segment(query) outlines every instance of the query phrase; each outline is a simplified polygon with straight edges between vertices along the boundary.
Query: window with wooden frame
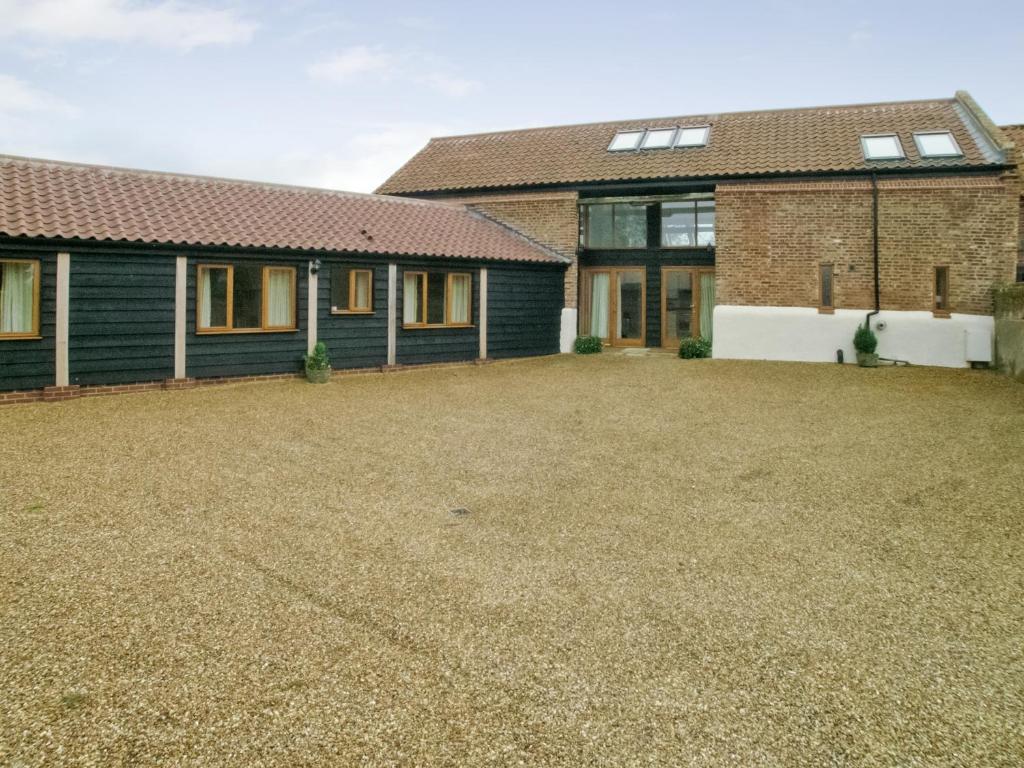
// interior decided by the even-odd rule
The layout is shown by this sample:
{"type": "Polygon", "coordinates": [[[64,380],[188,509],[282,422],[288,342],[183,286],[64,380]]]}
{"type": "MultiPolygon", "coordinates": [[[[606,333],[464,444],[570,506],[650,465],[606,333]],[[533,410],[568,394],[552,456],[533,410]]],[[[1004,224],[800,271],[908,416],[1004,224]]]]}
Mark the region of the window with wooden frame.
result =
{"type": "Polygon", "coordinates": [[[333,266],[330,275],[331,305],[330,309],[332,314],[369,314],[373,312],[373,270],[340,266],[333,266]]]}
{"type": "Polygon", "coordinates": [[[403,328],[464,327],[471,325],[472,316],[471,307],[472,277],[470,273],[406,271],[403,276],[403,328]]]}
{"type": "Polygon", "coordinates": [[[834,268],[832,264],[819,264],[819,312],[829,314],[834,312],[834,268]]]}
{"type": "Polygon", "coordinates": [[[949,288],[949,266],[936,266],[934,269],[934,293],[933,314],[938,317],[950,317],[949,288]]]}
{"type": "Polygon", "coordinates": [[[40,281],[41,273],[40,260],[0,259],[0,340],[35,338],[40,336],[40,281]]]}
{"type": "Polygon", "coordinates": [[[581,206],[581,246],[590,249],[638,249],[647,247],[647,205],[642,203],[594,203],[581,206]]]}
{"type": "Polygon", "coordinates": [[[245,333],[293,331],[297,329],[296,316],[296,269],[292,267],[242,264],[207,264],[197,266],[197,333],[245,333]]]}

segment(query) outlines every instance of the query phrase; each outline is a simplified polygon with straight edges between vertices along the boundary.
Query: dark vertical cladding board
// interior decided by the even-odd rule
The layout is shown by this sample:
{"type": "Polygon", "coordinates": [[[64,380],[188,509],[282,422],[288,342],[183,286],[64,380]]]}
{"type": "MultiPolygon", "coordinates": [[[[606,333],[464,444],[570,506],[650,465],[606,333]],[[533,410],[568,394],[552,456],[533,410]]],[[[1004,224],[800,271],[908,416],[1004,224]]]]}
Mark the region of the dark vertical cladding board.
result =
{"type": "Polygon", "coordinates": [[[590,250],[582,252],[579,262],[580,269],[591,267],[642,267],[646,269],[646,345],[650,347],[661,347],[661,268],[665,266],[702,266],[713,267],[715,263],[714,249],[695,248],[691,249],[590,250]]]}
{"type": "Polygon", "coordinates": [[[384,365],[387,361],[387,262],[381,257],[375,259],[365,258],[323,257],[318,279],[318,340],[325,343],[334,370],[365,368],[384,365]],[[332,267],[337,267],[373,270],[373,314],[334,314],[331,310],[331,289],[332,267]]]}
{"type": "Polygon", "coordinates": [[[308,257],[282,257],[278,255],[233,255],[218,254],[207,256],[189,256],[187,278],[186,338],[187,376],[198,378],[230,377],[301,372],[307,345],[307,301],[308,257]],[[296,267],[296,288],[297,330],[267,333],[243,333],[197,334],[196,297],[197,269],[198,264],[257,264],[261,266],[296,267]]]}
{"type": "Polygon", "coordinates": [[[41,263],[40,308],[40,329],[41,339],[9,340],[0,339],[0,391],[30,390],[55,385],[55,345],[56,265],[56,251],[21,250],[14,246],[0,245],[0,258],[25,259],[38,259],[41,263]]]}
{"type": "Polygon", "coordinates": [[[175,259],[172,255],[134,254],[127,250],[118,252],[72,252],[70,262],[69,305],[69,376],[71,384],[84,386],[122,384],[159,380],[174,377],[174,360],[175,259]]]}
{"type": "Polygon", "coordinates": [[[398,262],[397,287],[398,304],[397,317],[396,363],[406,365],[467,361],[479,358],[479,264],[455,260],[439,260],[398,262]],[[403,328],[404,288],[404,276],[405,271],[437,271],[470,273],[472,277],[471,310],[472,326],[459,328],[403,328]]]}
{"type": "Polygon", "coordinates": [[[560,319],[564,301],[564,268],[560,266],[534,266],[511,264],[489,266],[488,271],[488,357],[497,359],[515,357],[554,354],[559,353],[560,319]]]}

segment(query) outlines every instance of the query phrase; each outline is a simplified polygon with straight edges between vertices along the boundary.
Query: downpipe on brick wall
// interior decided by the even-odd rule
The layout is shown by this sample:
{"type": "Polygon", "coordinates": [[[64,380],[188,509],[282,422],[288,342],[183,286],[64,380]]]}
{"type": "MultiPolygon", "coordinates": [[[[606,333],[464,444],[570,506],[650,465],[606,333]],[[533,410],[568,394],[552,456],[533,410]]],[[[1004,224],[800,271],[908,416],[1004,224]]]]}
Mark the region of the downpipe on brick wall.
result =
{"type": "Polygon", "coordinates": [[[870,330],[870,321],[872,317],[878,315],[880,311],[880,286],[879,263],[879,193],[876,173],[871,173],[872,203],[872,236],[873,258],[874,298],[874,310],[867,313],[864,326],[870,330]]]}

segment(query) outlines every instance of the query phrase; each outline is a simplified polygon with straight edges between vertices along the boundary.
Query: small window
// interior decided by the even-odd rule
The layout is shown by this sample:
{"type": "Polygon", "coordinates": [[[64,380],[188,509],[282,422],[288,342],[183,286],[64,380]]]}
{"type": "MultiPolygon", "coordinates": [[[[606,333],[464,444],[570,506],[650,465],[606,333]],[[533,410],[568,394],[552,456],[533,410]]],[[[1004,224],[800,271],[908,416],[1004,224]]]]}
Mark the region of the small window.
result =
{"type": "Polygon", "coordinates": [[[675,127],[667,129],[660,129],[648,130],[645,135],[641,144],[641,148],[646,149],[654,149],[667,148],[671,147],[676,131],[675,127]]]}
{"type": "Polygon", "coordinates": [[[675,142],[675,146],[680,148],[705,146],[708,142],[709,126],[699,126],[697,127],[688,127],[680,128],[675,142]]]}
{"type": "Polygon", "coordinates": [[[894,134],[886,134],[882,135],[867,135],[861,136],[861,140],[864,156],[868,160],[901,159],[905,157],[899,138],[894,134]]]}
{"type": "Polygon", "coordinates": [[[291,331],[296,329],[296,269],[292,267],[279,267],[245,264],[241,265],[201,265],[197,267],[197,332],[234,332],[291,331]]]}
{"type": "Polygon", "coordinates": [[[619,131],[612,140],[607,151],[628,151],[637,149],[644,134],[644,130],[635,130],[631,131],[619,131]]]}
{"type": "Polygon", "coordinates": [[[941,132],[930,132],[914,133],[914,139],[919,153],[923,158],[944,157],[960,157],[963,153],[950,132],[945,131],[941,132]]]}
{"type": "Polygon", "coordinates": [[[665,202],[661,204],[661,245],[666,248],[711,247],[715,246],[715,200],[689,200],[687,201],[665,202]]]}
{"type": "Polygon", "coordinates": [[[36,260],[0,260],[0,339],[32,338],[39,335],[40,262],[36,260]]]}
{"type": "Polygon", "coordinates": [[[591,249],[626,249],[645,248],[647,244],[647,206],[643,204],[622,203],[584,205],[583,232],[584,247],[591,249]]]}
{"type": "Polygon", "coordinates": [[[330,277],[331,297],[331,312],[338,314],[372,313],[373,271],[368,269],[356,269],[340,266],[336,266],[331,269],[330,277]]]}
{"type": "Polygon", "coordinates": [[[936,314],[942,316],[949,316],[949,270],[948,266],[936,266],[934,272],[934,304],[933,309],[936,314]]]}
{"type": "Polygon", "coordinates": [[[832,312],[834,308],[833,290],[834,286],[834,270],[832,264],[821,264],[819,267],[819,311],[826,312],[832,312]]]}
{"type": "Polygon", "coordinates": [[[449,327],[467,326],[471,324],[471,304],[472,276],[468,273],[424,272],[405,272],[403,278],[403,326],[408,327],[449,327]]]}

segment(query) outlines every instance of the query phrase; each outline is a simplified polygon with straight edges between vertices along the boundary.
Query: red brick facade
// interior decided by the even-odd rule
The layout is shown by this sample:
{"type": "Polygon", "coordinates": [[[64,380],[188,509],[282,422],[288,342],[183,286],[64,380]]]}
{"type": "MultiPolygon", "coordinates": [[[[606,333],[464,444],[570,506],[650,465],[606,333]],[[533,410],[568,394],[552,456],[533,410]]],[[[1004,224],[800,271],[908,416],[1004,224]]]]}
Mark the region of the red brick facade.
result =
{"type": "MultiPolygon", "coordinates": [[[[834,265],[834,305],[838,308],[864,309],[873,307],[871,186],[867,180],[831,182],[732,183],[719,185],[716,190],[716,267],[718,304],[813,307],[819,304],[819,264],[834,265]]],[[[987,176],[879,181],[879,242],[882,309],[896,310],[932,310],[934,266],[949,266],[951,312],[992,314],[992,287],[998,282],[1012,280],[1017,257],[1018,225],[1016,177],[987,176]]]]}

